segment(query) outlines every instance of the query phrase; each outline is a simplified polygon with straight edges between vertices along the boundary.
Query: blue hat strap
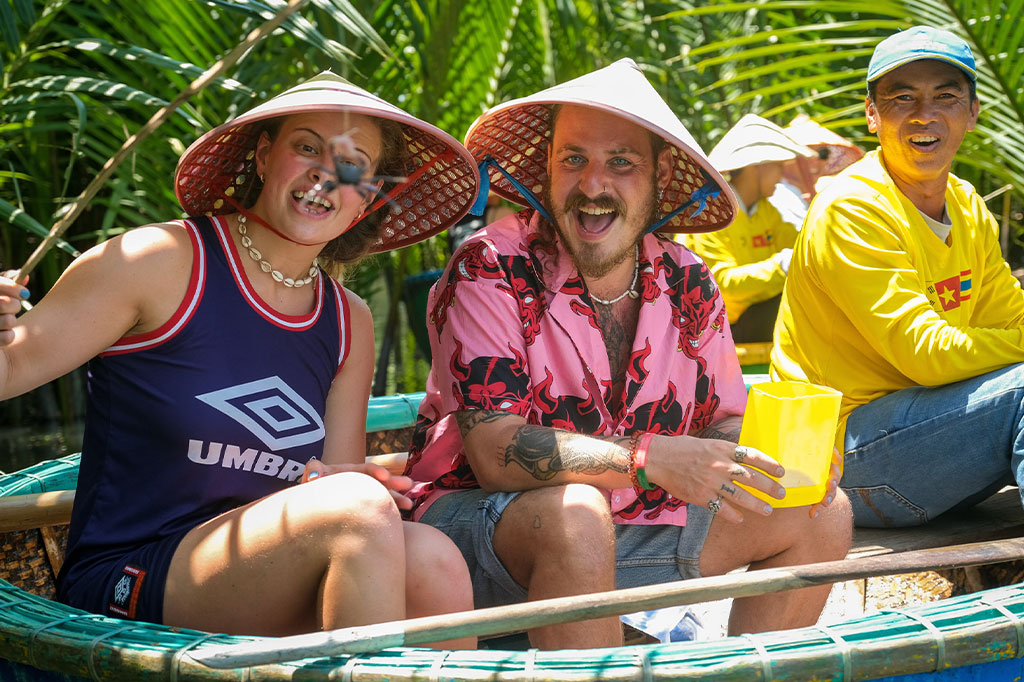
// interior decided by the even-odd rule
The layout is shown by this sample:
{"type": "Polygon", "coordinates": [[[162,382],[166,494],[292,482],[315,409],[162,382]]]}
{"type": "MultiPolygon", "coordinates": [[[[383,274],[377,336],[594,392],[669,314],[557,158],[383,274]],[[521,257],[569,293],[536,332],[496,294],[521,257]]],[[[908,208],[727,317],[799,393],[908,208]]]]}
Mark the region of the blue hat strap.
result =
{"type": "Polygon", "coordinates": [[[519,193],[531,207],[535,209],[546,221],[552,222],[551,217],[533,192],[527,188],[504,169],[500,165],[492,156],[488,155],[479,163],[480,181],[479,193],[470,211],[471,215],[482,216],[485,211],[490,189],[489,167],[493,167],[498,170],[519,193]]]}
{"type": "Polygon", "coordinates": [[[694,204],[698,204],[697,210],[691,215],[691,218],[698,216],[704,211],[708,200],[716,198],[720,194],[721,190],[720,186],[713,180],[709,176],[702,168],[701,171],[705,179],[705,183],[701,187],[694,191],[689,200],[685,202],[653,224],[648,230],[649,233],[657,230],[694,204]]]}

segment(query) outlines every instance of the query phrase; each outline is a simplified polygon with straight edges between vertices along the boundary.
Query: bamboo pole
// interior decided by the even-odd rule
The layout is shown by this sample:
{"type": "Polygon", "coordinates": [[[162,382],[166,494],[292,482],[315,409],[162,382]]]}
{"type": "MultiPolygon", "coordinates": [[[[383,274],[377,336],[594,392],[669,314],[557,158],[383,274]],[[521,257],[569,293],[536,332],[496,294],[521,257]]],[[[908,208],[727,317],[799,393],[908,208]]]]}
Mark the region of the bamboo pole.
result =
{"type": "Polygon", "coordinates": [[[390,647],[409,646],[470,636],[486,636],[582,620],[614,616],[637,611],[716,600],[728,597],[746,597],[874,576],[898,574],[1002,562],[1024,558],[1024,537],[993,542],[986,542],[782,568],[767,569],[621,590],[545,600],[317,633],[200,648],[187,654],[202,665],[222,669],[278,663],[306,658],[373,652],[390,647]]]}
{"type": "Polygon", "coordinates": [[[205,88],[234,64],[250,49],[267,35],[277,28],[308,0],[289,0],[288,4],[268,20],[252,31],[242,42],[183,89],[174,100],[157,111],[139,131],[127,139],[115,155],[109,159],[81,194],[77,197],[20,269],[10,278],[19,282],[35,268],[49,250],[84,210],[87,205],[116,169],[140,143],[150,135],[186,101],[205,88]]]}
{"type": "Polygon", "coordinates": [[[59,491],[34,494],[0,497],[0,532],[25,530],[64,524],[69,521],[75,495],[75,491],[59,491]]]}

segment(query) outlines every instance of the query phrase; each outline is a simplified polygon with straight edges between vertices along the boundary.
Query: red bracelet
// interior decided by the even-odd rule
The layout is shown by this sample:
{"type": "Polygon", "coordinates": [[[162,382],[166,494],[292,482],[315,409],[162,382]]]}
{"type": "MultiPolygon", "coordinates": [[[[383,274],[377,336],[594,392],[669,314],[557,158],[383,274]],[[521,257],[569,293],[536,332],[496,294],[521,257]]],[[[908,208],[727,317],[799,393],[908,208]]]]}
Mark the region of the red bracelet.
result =
{"type": "Polygon", "coordinates": [[[649,432],[645,432],[640,438],[637,445],[633,462],[634,466],[634,482],[639,484],[640,487],[646,490],[653,490],[656,486],[650,483],[646,475],[645,467],[648,448],[651,441],[656,434],[649,432]]]}
{"type": "Polygon", "coordinates": [[[632,486],[638,495],[642,488],[638,479],[636,463],[638,443],[642,433],[638,431],[631,434],[628,445],[627,466],[632,486]]]}

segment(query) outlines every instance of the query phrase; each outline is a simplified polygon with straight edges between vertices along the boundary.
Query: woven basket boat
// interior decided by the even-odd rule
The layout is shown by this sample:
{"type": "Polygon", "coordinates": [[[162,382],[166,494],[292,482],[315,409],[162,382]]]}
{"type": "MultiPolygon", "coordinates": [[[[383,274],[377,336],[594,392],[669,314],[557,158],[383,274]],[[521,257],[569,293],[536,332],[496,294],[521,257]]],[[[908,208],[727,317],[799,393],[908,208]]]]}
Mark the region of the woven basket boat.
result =
{"type": "MultiPolygon", "coordinates": [[[[69,680],[253,680],[431,681],[436,680],[499,681],[508,680],[713,680],[717,682],[899,680],[907,682],[1021,679],[1024,665],[1024,585],[1004,587],[896,611],[883,612],[834,625],[707,641],[551,652],[486,650],[446,652],[415,648],[394,648],[371,654],[308,659],[288,663],[227,670],[209,669],[191,658],[189,653],[208,645],[250,642],[255,638],[236,637],[115,619],[80,611],[52,601],[55,575],[63,555],[66,525],[0,532],[3,550],[0,575],[0,680],[53,682],[69,680]]],[[[368,450],[370,454],[403,450],[422,394],[372,399],[368,421],[368,450]]],[[[73,490],[77,481],[78,455],[72,455],[0,477],[0,500],[26,494],[73,490]]]]}

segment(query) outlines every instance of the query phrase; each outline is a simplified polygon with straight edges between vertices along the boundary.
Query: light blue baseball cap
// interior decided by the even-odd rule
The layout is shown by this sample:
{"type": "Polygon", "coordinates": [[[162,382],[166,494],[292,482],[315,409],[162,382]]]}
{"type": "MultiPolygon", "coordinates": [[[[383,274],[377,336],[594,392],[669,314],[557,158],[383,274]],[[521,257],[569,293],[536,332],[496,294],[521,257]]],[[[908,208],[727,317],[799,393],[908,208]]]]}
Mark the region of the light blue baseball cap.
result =
{"type": "Polygon", "coordinates": [[[948,31],[926,26],[917,26],[889,36],[877,45],[872,55],[868,69],[867,82],[871,83],[893,70],[910,62],[925,59],[934,59],[947,62],[962,70],[973,84],[977,79],[975,59],[969,46],[963,39],[948,31]]]}

